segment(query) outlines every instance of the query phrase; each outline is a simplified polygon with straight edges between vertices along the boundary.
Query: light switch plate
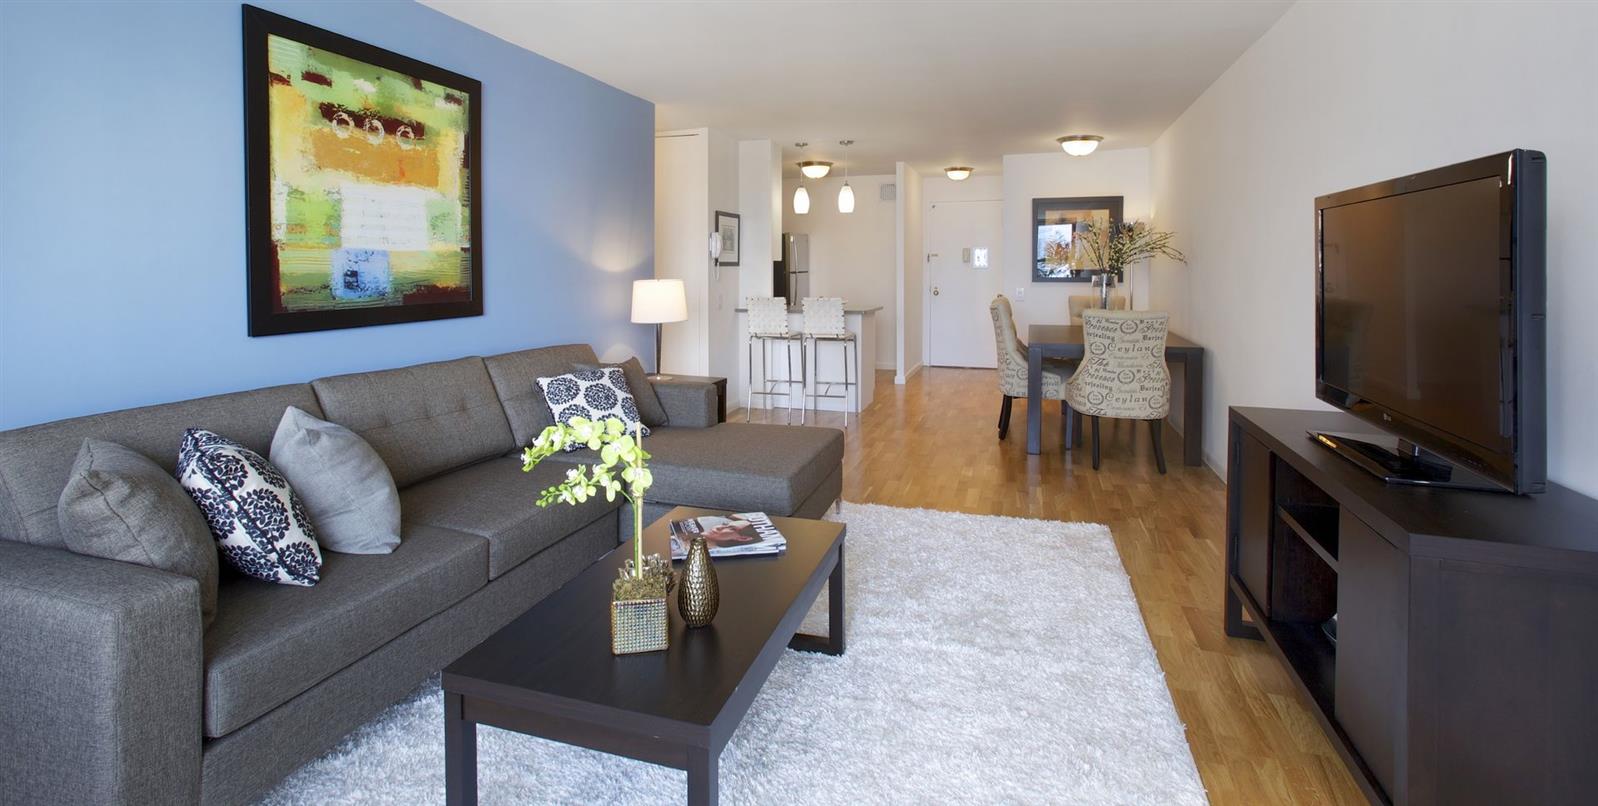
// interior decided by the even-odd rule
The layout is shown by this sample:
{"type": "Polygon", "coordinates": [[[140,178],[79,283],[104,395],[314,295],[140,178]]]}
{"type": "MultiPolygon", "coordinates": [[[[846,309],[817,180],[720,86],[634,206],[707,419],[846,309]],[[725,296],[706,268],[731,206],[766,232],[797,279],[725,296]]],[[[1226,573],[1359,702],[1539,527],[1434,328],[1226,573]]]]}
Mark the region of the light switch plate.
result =
{"type": "Polygon", "coordinates": [[[1026,294],[1026,287],[1016,287],[1014,296],[1017,301],[1024,301],[1026,294]]]}

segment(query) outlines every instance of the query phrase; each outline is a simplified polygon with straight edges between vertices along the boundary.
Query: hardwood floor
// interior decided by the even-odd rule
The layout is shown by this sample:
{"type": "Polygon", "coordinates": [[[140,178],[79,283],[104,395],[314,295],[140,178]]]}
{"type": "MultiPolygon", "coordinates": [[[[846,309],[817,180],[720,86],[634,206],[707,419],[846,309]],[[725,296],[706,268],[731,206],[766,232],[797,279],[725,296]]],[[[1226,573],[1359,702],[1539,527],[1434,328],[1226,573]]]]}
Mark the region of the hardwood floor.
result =
{"type": "MultiPolygon", "coordinates": [[[[878,372],[875,403],[859,418],[850,417],[845,458],[844,501],[1109,524],[1130,578],[1204,783],[1214,804],[1364,804],[1364,798],[1279,665],[1260,643],[1224,636],[1220,610],[1223,572],[1224,484],[1210,469],[1183,466],[1174,432],[1165,440],[1170,473],[1159,476],[1150,450],[1148,429],[1136,423],[1104,421],[1102,469],[1092,471],[1086,448],[1064,453],[1058,403],[1045,403],[1044,454],[1025,454],[1025,400],[1017,400],[1007,440],[995,438],[1000,399],[992,370],[924,369],[903,386],[894,386],[891,372],[878,372]]],[[[755,421],[785,422],[785,410],[754,411],[755,421]]],[[[819,424],[841,427],[841,414],[823,412],[819,424]]],[[[742,409],[728,419],[743,421],[742,409]]]]}

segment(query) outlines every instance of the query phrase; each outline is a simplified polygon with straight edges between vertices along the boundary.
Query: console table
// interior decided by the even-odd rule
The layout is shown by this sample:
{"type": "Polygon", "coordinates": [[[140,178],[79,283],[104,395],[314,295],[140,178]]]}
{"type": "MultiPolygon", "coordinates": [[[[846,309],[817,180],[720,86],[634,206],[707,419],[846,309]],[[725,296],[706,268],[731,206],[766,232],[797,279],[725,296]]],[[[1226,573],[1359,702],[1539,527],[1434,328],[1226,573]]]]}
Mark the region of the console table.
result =
{"type": "Polygon", "coordinates": [[[1230,414],[1224,627],[1229,636],[1263,639],[1280,659],[1370,802],[1378,804],[1588,804],[1598,791],[1598,556],[1598,501],[1551,482],[1546,493],[1532,496],[1389,485],[1307,437],[1308,430],[1372,433],[1375,428],[1343,413],[1233,407],[1230,414]],[[1336,613],[1335,643],[1322,625],[1336,613]]]}

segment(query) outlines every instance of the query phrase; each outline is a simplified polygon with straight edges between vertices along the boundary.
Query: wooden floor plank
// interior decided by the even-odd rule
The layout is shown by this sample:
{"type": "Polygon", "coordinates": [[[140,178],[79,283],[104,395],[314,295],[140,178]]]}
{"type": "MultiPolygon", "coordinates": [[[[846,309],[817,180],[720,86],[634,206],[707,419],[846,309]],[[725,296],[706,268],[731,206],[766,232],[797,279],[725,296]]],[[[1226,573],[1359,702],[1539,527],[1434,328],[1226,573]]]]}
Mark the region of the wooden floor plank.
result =
{"type": "MultiPolygon", "coordinates": [[[[875,403],[846,428],[845,501],[1106,524],[1110,525],[1211,800],[1214,804],[1360,804],[1365,799],[1277,663],[1261,643],[1225,637],[1220,622],[1224,535],[1224,484],[1210,469],[1183,466],[1178,436],[1166,433],[1168,475],[1157,474],[1146,429],[1132,423],[1104,423],[1101,470],[1092,470],[1087,449],[1064,452],[1058,403],[1046,404],[1042,455],[1025,454],[1026,401],[1016,400],[1008,438],[1000,442],[996,429],[1000,398],[994,371],[929,368],[896,387],[889,372],[878,372],[875,403]]],[[[754,411],[754,421],[784,422],[784,412],[754,411]]],[[[826,412],[816,416],[820,424],[841,428],[842,415],[826,412]]],[[[729,418],[743,421],[741,409],[729,418]]]]}

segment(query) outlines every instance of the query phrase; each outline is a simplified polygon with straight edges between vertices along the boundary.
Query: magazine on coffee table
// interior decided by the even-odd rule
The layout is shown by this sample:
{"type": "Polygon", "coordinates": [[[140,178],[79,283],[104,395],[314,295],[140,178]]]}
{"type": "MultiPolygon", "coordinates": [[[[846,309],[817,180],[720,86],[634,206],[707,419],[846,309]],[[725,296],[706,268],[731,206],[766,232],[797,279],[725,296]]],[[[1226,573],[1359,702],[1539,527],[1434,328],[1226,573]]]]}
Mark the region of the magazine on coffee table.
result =
{"type": "Polygon", "coordinates": [[[686,558],[688,548],[695,536],[704,535],[712,558],[776,555],[786,551],[787,540],[763,511],[699,517],[670,522],[672,560],[681,560],[686,558]]]}

